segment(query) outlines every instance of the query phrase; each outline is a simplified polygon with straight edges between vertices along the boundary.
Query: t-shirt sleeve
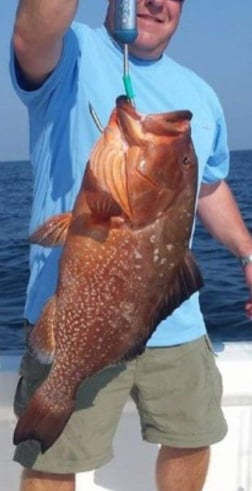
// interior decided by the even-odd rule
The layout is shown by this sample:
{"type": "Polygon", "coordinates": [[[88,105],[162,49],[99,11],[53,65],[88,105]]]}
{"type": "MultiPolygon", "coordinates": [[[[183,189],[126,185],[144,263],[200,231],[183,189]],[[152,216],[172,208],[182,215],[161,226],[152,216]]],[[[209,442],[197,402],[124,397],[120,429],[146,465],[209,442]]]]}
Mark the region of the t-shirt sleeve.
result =
{"type": "Polygon", "coordinates": [[[19,97],[28,109],[38,110],[40,112],[40,116],[43,117],[43,111],[45,111],[48,106],[48,101],[53,93],[61,88],[62,82],[66,82],[66,78],[70,78],[77,62],[79,48],[77,39],[74,31],[70,28],[65,35],[63,41],[63,47],[60,59],[56,67],[42,85],[38,88],[34,90],[26,90],[24,87],[24,81],[22,81],[22,74],[19,68],[12,45],[11,44],[10,61],[10,74],[13,85],[16,92],[19,97]]]}
{"type": "Polygon", "coordinates": [[[227,131],[225,119],[222,108],[218,102],[216,109],[216,113],[215,120],[216,121],[214,138],[213,142],[212,151],[208,159],[204,169],[202,182],[208,184],[212,183],[226,178],[228,174],[229,170],[229,165],[230,161],[228,145],[227,140],[227,131]]]}

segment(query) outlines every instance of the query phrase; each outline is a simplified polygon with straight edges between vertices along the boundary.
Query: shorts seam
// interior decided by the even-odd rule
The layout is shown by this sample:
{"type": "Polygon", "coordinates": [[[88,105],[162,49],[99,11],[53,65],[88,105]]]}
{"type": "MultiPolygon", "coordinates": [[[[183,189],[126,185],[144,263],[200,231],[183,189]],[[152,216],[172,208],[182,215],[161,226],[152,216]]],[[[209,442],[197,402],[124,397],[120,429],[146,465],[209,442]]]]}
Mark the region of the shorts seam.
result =
{"type": "Polygon", "coordinates": [[[169,353],[169,352],[182,351],[182,352],[177,358],[177,360],[180,360],[187,356],[194,351],[198,350],[200,345],[203,343],[207,335],[203,334],[201,336],[189,342],[175,345],[167,346],[157,346],[149,347],[149,345],[146,349],[150,353],[166,352],[169,353]]]}
{"type": "Polygon", "coordinates": [[[172,447],[171,446],[183,448],[183,446],[186,448],[194,448],[202,446],[209,446],[222,440],[226,436],[227,432],[227,426],[217,428],[212,432],[201,432],[200,436],[195,437],[195,435],[186,438],[186,435],[181,437],[178,435],[172,436],[170,437],[167,433],[163,435],[155,431],[149,432],[150,433],[143,432],[142,435],[143,440],[150,443],[159,444],[172,447]]]}

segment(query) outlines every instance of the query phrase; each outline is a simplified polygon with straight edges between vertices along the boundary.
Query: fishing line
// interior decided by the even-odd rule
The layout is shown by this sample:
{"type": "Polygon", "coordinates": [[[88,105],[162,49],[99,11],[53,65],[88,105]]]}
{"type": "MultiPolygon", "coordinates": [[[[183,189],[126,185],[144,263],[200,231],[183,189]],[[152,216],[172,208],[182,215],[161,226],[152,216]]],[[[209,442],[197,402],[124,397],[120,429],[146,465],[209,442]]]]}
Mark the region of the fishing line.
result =
{"type": "Polygon", "coordinates": [[[134,106],[134,99],[135,95],[133,89],[131,78],[129,72],[129,60],[128,45],[133,42],[136,38],[138,33],[136,27],[136,0],[116,0],[115,3],[114,33],[114,37],[119,43],[123,45],[123,81],[126,94],[127,97],[134,106]]]}

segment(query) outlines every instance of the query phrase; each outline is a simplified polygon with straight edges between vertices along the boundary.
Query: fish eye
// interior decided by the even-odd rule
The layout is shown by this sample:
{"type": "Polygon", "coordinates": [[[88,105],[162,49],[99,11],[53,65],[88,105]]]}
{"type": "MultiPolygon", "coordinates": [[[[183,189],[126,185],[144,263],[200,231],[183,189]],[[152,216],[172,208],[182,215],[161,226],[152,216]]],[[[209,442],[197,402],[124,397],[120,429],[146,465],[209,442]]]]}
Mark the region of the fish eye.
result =
{"type": "Polygon", "coordinates": [[[186,165],[186,167],[190,165],[191,162],[189,157],[188,157],[186,154],[183,158],[182,162],[185,167],[186,165]]]}

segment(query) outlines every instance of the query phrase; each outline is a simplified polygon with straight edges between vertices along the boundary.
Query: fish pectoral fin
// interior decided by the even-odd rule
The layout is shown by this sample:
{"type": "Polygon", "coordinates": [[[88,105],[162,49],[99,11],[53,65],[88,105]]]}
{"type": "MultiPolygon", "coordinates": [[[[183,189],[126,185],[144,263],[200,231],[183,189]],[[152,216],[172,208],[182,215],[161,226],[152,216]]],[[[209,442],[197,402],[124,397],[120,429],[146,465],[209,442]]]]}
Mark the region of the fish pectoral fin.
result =
{"type": "Polygon", "coordinates": [[[193,255],[190,251],[187,251],[184,260],[182,264],[178,270],[176,275],[169,289],[165,294],[159,306],[157,314],[158,319],[156,320],[157,324],[163,320],[168,316],[186,300],[194,293],[200,289],[204,285],[203,280],[199,269],[193,255]]]}
{"type": "Polygon", "coordinates": [[[105,191],[87,191],[86,194],[87,202],[91,212],[93,221],[98,222],[107,220],[113,216],[119,216],[121,213],[121,209],[114,199],[105,191]]]}
{"type": "Polygon", "coordinates": [[[55,318],[56,306],[55,301],[55,297],[52,297],[48,302],[45,307],[40,318],[34,327],[31,331],[28,340],[28,348],[31,353],[43,364],[51,364],[53,360],[55,349],[55,339],[54,332],[55,318]]]}
{"type": "Polygon", "coordinates": [[[29,239],[31,243],[34,243],[42,245],[45,247],[49,247],[60,246],[64,245],[69,227],[72,220],[72,212],[56,215],[50,218],[41,226],[36,229],[34,233],[30,235],[29,239]]]}

